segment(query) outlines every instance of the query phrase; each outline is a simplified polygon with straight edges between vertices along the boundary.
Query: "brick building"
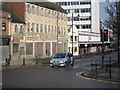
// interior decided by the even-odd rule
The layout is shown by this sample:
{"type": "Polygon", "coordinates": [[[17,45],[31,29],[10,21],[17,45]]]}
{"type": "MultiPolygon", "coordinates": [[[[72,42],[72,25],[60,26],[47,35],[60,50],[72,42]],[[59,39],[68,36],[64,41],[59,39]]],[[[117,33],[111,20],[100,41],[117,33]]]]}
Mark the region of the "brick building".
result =
{"type": "MultiPolygon", "coordinates": [[[[11,44],[11,52],[14,52],[16,46],[17,48],[17,50],[16,51],[18,56],[15,56],[19,59],[20,58],[25,58],[29,59],[35,57],[51,56],[52,55],[57,52],[66,52],[67,50],[67,37],[68,39],[67,33],[68,35],[67,26],[67,15],[65,11],[59,6],[55,4],[48,2],[4,2],[3,5],[4,5],[8,8],[15,13],[16,17],[20,17],[19,18],[20,21],[25,23],[24,31],[25,32],[20,34],[24,37],[21,37],[19,32],[16,32],[16,35],[19,34],[19,37],[17,37],[13,36],[13,41],[15,41],[19,40],[20,43],[22,43],[18,45],[17,43],[11,44]]],[[[13,55],[15,53],[11,53],[13,57],[13,55]]],[[[12,41],[11,43],[13,43],[12,41]]],[[[15,33],[15,30],[14,31],[15,33]]]]}
{"type": "Polygon", "coordinates": [[[12,11],[4,5],[2,5],[2,11],[0,11],[1,15],[0,20],[1,18],[2,24],[2,32],[0,36],[2,36],[1,41],[2,39],[2,45],[8,45],[10,44],[10,48],[11,52],[10,52],[14,60],[14,56],[17,57],[15,56],[20,56],[18,53],[19,49],[19,45],[23,44],[19,41],[23,40],[24,34],[23,36],[24,31],[25,23],[20,20],[13,11],[12,11]],[[10,40],[10,43],[9,42],[10,40]]]}

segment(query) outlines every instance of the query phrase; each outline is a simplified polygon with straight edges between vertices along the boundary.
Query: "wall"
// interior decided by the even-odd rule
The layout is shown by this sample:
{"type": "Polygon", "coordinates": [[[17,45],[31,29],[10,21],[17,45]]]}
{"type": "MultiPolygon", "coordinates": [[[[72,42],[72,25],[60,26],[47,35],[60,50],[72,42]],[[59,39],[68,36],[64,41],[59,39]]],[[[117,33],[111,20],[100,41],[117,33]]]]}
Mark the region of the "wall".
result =
{"type": "Polygon", "coordinates": [[[20,20],[24,22],[25,20],[25,15],[24,17],[25,13],[25,6],[24,2],[4,2],[1,4],[5,5],[13,11],[17,16],[18,18],[19,16],[20,20]]]}

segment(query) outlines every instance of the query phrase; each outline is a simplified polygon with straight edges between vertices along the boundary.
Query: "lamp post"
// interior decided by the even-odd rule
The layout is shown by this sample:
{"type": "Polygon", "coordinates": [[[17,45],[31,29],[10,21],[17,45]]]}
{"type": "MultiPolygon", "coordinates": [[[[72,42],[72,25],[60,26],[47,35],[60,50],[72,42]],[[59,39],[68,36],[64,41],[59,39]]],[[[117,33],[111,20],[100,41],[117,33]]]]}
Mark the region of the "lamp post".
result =
{"type": "Polygon", "coordinates": [[[73,9],[72,11],[72,56],[73,54],[73,9]]]}
{"type": "Polygon", "coordinates": [[[58,21],[59,18],[58,13],[56,18],[57,20],[57,41],[56,52],[58,52],[58,47],[59,49],[58,44],[59,46],[58,39],[58,31],[59,33],[58,21]]]}
{"type": "Polygon", "coordinates": [[[11,37],[13,36],[9,35],[9,58],[11,62],[11,37]]]}

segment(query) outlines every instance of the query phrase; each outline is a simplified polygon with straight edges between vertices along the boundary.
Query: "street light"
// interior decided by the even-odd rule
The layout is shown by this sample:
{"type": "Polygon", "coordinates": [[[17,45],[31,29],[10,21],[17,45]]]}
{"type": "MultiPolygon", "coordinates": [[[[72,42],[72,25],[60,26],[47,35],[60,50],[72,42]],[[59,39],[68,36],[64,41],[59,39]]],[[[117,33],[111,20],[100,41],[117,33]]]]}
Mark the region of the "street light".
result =
{"type": "Polygon", "coordinates": [[[58,29],[59,31],[58,22],[58,18],[59,20],[58,16],[59,18],[58,13],[56,18],[57,20],[57,42],[56,51],[57,54],[58,50],[58,31],[59,33],[58,29]]]}
{"type": "Polygon", "coordinates": [[[72,56],[73,54],[73,9],[72,11],[72,56]]]}

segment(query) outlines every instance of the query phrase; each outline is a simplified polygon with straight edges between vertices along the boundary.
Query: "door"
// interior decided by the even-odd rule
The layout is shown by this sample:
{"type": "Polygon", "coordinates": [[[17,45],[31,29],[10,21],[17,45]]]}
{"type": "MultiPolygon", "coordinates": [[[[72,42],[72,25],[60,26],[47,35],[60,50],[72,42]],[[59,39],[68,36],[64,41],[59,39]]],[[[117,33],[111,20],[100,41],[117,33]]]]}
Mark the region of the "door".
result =
{"type": "Polygon", "coordinates": [[[19,50],[19,44],[17,43],[13,43],[13,60],[18,60],[18,56],[19,52],[18,54],[19,50]]]}

